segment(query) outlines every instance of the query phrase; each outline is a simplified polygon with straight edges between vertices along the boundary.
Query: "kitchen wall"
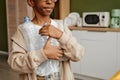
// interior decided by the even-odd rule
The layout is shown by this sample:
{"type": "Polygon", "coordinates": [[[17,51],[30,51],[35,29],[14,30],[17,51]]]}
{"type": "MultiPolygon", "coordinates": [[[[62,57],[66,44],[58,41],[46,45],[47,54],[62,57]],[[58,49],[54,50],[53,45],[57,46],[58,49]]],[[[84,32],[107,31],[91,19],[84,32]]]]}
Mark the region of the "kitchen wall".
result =
{"type": "Polygon", "coordinates": [[[70,9],[70,11],[73,12],[79,12],[81,15],[82,12],[89,11],[111,11],[111,9],[120,8],[120,0],[70,0],[70,6],[71,4],[70,9]]]}
{"type": "Polygon", "coordinates": [[[5,0],[0,0],[0,6],[1,4],[0,11],[0,50],[5,51],[7,51],[8,50],[7,45],[7,28],[6,24],[7,26],[6,21],[6,13],[5,0]]]}
{"type": "Polygon", "coordinates": [[[24,17],[29,15],[30,13],[27,8],[28,8],[28,6],[26,2],[28,0],[6,0],[6,4],[7,14],[7,27],[8,33],[7,31],[8,35],[8,48],[9,46],[8,51],[12,50],[11,49],[11,42],[10,38],[12,37],[16,30],[17,26],[21,23],[23,23],[24,17]]]}

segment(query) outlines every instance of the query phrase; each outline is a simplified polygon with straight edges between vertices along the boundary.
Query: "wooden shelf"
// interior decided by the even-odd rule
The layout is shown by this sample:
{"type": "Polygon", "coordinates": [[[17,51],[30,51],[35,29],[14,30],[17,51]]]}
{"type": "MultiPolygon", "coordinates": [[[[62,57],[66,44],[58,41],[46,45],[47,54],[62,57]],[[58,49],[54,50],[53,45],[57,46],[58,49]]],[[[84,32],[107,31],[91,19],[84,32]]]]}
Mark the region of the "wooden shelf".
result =
{"type": "Polygon", "coordinates": [[[100,27],[102,28],[98,27],[97,28],[95,27],[78,27],[72,26],[68,28],[71,30],[85,30],[90,31],[94,31],[98,32],[96,31],[101,32],[120,32],[120,28],[106,28],[100,27]]]}

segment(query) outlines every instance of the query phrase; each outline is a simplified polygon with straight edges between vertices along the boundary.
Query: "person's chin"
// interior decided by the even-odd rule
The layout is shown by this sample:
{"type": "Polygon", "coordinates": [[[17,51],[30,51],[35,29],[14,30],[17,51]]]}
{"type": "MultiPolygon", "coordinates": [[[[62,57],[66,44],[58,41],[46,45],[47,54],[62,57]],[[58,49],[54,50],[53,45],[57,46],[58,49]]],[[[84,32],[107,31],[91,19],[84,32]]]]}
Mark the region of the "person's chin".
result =
{"type": "Polygon", "coordinates": [[[43,16],[50,16],[52,14],[50,13],[45,13],[47,14],[43,14],[43,16]]]}
{"type": "Polygon", "coordinates": [[[52,12],[46,12],[45,15],[50,16],[52,12]]]}

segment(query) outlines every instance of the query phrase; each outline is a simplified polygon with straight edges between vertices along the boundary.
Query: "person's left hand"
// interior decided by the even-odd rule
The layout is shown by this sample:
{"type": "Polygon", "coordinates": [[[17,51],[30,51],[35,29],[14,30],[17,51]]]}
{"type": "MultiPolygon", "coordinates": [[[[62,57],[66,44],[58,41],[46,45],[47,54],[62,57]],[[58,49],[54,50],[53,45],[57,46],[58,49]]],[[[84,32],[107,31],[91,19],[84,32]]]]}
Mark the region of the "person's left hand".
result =
{"type": "Polygon", "coordinates": [[[58,39],[62,36],[63,32],[57,28],[52,25],[48,24],[46,25],[45,25],[39,30],[39,34],[43,36],[48,36],[53,38],[58,39]]]}

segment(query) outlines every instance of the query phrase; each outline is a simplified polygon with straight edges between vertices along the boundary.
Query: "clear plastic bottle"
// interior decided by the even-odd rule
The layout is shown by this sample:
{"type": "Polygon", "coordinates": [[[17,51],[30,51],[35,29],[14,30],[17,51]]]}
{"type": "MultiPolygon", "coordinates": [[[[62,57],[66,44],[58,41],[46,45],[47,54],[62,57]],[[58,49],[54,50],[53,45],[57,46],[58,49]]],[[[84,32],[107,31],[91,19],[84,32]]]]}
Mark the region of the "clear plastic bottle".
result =
{"type": "MultiPolygon", "coordinates": [[[[37,50],[41,49],[45,44],[48,38],[48,36],[42,36],[39,34],[39,30],[43,27],[42,26],[46,25],[46,23],[42,25],[38,26],[37,24],[37,26],[31,22],[29,17],[25,17],[24,19],[24,23],[22,25],[22,29],[23,35],[25,39],[27,45],[28,51],[37,50]]],[[[46,76],[46,80],[51,80],[50,76],[51,77],[54,75],[50,73],[53,73],[59,71],[58,68],[59,70],[58,65],[59,67],[59,62],[56,60],[46,60],[46,61],[40,64],[36,69],[36,73],[41,76],[46,76]]],[[[56,42],[53,38],[51,41],[51,45],[53,45],[58,44],[54,42],[56,42]]]]}
{"type": "Polygon", "coordinates": [[[32,23],[29,17],[24,17],[24,22],[22,26],[22,31],[27,45],[28,51],[37,50],[38,50],[43,47],[47,40],[47,37],[46,36],[44,37],[39,34],[39,29],[40,31],[41,27],[35,27],[35,24],[34,26],[33,21],[32,23]],[[41,45],[38,45],[38,41],[40,44],[41,45]]]}

